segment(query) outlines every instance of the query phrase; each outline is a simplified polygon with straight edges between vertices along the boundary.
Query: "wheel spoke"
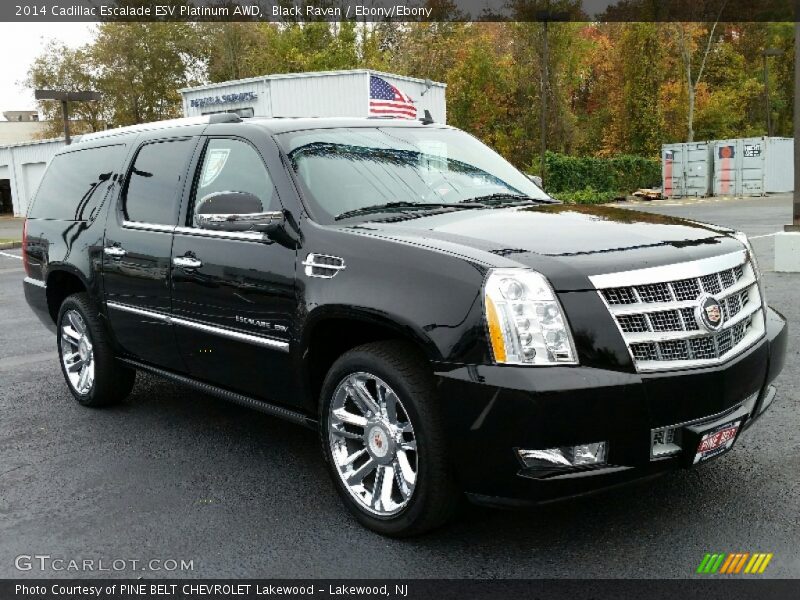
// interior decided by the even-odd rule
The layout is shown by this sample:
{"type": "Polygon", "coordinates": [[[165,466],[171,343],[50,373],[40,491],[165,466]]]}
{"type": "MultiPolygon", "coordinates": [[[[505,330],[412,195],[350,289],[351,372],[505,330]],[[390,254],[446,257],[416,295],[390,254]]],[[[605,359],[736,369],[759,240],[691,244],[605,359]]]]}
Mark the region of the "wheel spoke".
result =
{"type": "Polygon", "coordinates": [[[379,407],[367,388],[364,382],[358,379],[351,378],[351,385],[350,389],[352,398],[362,409],[365,413],[369,412],[373,414],[376,414],[380,412],[379,407]]]}
{"type": "Polygon", "coordinates": [[[406,480],[403,474],[402,469],[398,461],[395,461],[392,466],[393,468],[394,477],[398,485],[398,489],[405,498],[409,497],[413,490],[413,486],[406,480]]]}
{"type": "Polygon", "coordinates": [[[366,476],[376,468],[377,464],[371,457],[370,459],[357,469],[345,474],[346,476],[346,483],[351,486],[360,484],[366,476]]]}
{"type": "Polygon", "coordinates": [[[81,318],[76,311],[69,311],[67,314],[67,318],[74,329],[81,335],[85,332],[85,328],[81,318]]]}
{"type": "Polygon", "coordinates": [[[417,443],[416,440],[412,440],[408,441],[404,441],[400,444],[400,448],[403,450],[408,451],[416,451],[417,447],[417,443]]]}
{"type": "Polygon", "coordinates": [[[367,452],[366,448],[363,448],[353,453],[346,456],[348,457],[343,461],[338,464],[342,467],[349,466],[357,460],[367,452]]]}
{"type": "MultiPolygon", "coordinates": [[[[377,510],[381,510],[383,484],[385,477],[385,468],[380,465],[377,469],[373,487],[371,502],[372,507],[377,510]]],[[[384,510],[387,505],[383,505],[384,510]]]]}
{"type": "Polygon", "coordinates": [[[359,440],[363,442],[363,435],[361,434],[348,431],[340,427],[335,427],[331,430],[337,437],[355,440],[359,440]]]}
{"type": "Polygon", "coordinates": [[[416,474],[411,467],[407,454],[404,450],[399,450],[397,453],[397,462],[398,462],[404,479],[412,486],[415,484],[416,478],[416,474]]]}
{"type": "Polygon", "coordinates": [[[83,392],[87,387],[87,383],[89,376],[89,372],[90,370],[88,365],[85,363],[80,373],[80,376],[76,387],[79,392],[83,392]]]}
{"type": "Polygon", "coordinates": [[[82,370],[85,365],[84,361],[78,358],[73,362],[72,362],[66,366],[68,372],[77,372],[82,370]]]}
{"type": "Polygon", "coordinates": [[[366,426],[367,420],[365,417],[351,413],[344,408],[340,408],[333,411],[333,415],[335,419],[342,423],[345,423],[363,428],[366,426]]]}
{"type": "Polygon", "coordinates": [[[388,510],[392,503],[392,498],[391,498],[394,480],[392,467],[384,466],[381,469],[383,473],[381,484],[380,493],[381,503],[384,510],[388,510]]]}
{"type": "Polygon", "coordinates": [[[62,339],[76,346],[81,338],[81,334],[77,332],[73,327],[64,325],[62,328],[62,339]]]}
{"type": "Polygon", "coordinates": [[[396,425],[398,424],[397,410],[398,400],[397,396],[391,390],[387,390],[384,395],[384,405],[386,417],[391,424],[396,425]]]}

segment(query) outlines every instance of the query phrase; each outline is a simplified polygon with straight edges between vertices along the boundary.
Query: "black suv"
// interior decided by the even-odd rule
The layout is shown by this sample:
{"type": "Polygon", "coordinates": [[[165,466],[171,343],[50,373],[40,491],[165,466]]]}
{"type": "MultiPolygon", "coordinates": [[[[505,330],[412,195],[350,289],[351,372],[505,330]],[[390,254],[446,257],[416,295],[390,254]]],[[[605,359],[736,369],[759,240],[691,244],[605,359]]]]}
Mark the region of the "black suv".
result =
{"type": "Polygon", "coordinates": [[[615,208],[559,204],[492,150],[462,131],[434,123],[385,119],[241,119],[231,114],[136,126],[89,135],[54,156],[30,210],[24,232],[25,293],[29,303],[55,332],[63,374],[76,401],[91,408],[120,401],[131,391],[137,369],[153,373],[234,402],[317,429],[339,495],[361,523],[386,535],[411,535],[445,522],[463,495],[487,504],[520,505],[585,493],[680,467],[692,467],[727,451],[772,402],[786,350],[786,320],[766,305],[758,266],[745,236],[720,227],[615,208]]]}

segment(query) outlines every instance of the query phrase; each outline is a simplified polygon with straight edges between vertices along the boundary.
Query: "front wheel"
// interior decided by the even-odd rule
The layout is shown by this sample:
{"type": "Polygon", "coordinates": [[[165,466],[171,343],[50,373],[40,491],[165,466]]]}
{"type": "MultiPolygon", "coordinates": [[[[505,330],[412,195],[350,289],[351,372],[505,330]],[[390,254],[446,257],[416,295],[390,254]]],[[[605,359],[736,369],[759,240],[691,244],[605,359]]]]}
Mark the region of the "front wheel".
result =
{"type": "Polygon", "coordinates": [[[338,359],[328,373],[322,391],[320,424],[322,445],[337,490],[348,508],[362,524],[379,533],[392,536],[409,536],[423,533],[446,522],[458,504],[459,494],[454,483],[445,448],[444,436],[431,375],[424,360],[406,345],[398,342],[378,342],[355,348],[338,359]]]}

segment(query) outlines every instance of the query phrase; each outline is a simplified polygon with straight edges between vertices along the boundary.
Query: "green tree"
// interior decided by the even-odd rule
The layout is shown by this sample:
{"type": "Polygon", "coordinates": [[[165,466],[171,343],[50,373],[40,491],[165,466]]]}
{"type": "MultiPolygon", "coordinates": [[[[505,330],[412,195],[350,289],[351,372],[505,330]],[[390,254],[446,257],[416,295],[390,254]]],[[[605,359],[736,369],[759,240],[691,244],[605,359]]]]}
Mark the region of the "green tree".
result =
{"type": "Polygon", "coordinates": [[[199,32],[192,23],[136,22],[125,23],[115,22],[99,24],[97,38],[90,51],[91,57],[97,71],[98,88],[108,101],[111,115],[111,125],[116,126],[140,123],[181,116],[181,107],[179,89],[197,83],[200,77],[199,32]]]}
{"type": "MultiPolygon", "coordinates": [[[[96,69],[91,57],[90,47],[86,46],[75,49],[70,48],[59,42],[51,41],[46,44],[42,53],[35,59],[28,72],[24,85],[31,89],[51,89],[63,91],[80,91],[95,90],[98,86],[96,69]]],[[[71,132],[77,134],[100,130],[108,116],[109,103],[104,100],[100,102],[88,102],[70,103],[70,118],[71,132]]],[[[40,107],[47,126],[43,137],[57,137],[63,135],[64,130],[61,103],[56,101],[41,101],[40,107]]]]}

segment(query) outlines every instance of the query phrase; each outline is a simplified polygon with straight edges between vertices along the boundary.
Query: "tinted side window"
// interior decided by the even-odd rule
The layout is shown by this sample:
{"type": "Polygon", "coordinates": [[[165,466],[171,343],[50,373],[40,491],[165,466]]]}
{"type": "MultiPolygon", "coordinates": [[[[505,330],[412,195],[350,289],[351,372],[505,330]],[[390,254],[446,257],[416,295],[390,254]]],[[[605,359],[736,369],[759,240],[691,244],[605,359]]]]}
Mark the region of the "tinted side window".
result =
{"type": "Polygon", "coordinates": [[[208,142],[198,177],[193,203],[196,207],[202,199],[211,194],[221,192],[249,192],[261,200],[263,213],[280,209],[273,184],[266,168],[258,152],[246,142],[234,139],[215,139],[208,142]]]}
{"type": "Polygon", "coordinates": [[[144,145],[137,154],[128,181],[124,206],[125,220],[149,223],[172,225],[176,224],[181,190],[187,163],[194,146],[194,139],[181,139],[155,142],[144,145]]]}
{"type": "Polygon", "coordinates": [[[69,152],[57,155],[53,158],[40,184],[29,216],[33,218],[68,220],[90,220],[95,218],[106,197],[113,187],[114,180],[124,156],[125,145],[113,145],[69,152]]]}

